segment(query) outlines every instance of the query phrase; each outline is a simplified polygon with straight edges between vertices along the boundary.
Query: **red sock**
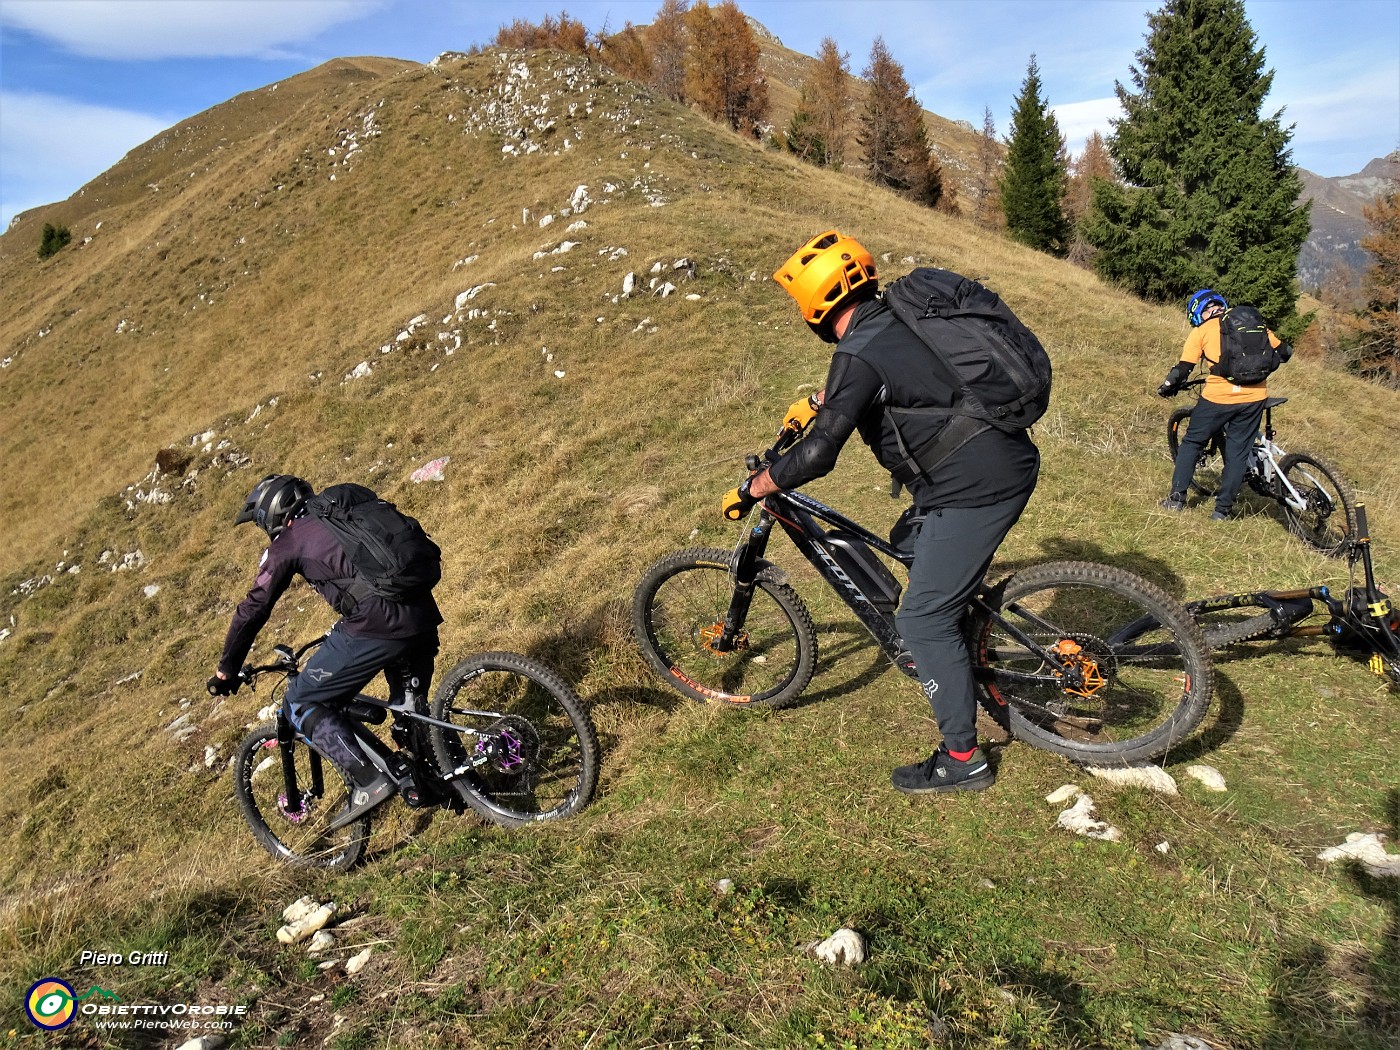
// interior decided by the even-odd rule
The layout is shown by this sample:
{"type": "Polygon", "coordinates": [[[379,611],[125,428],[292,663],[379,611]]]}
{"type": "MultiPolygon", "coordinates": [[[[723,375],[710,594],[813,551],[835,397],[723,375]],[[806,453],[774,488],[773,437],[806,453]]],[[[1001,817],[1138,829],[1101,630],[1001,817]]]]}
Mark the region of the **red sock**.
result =
{"type": "Polygon", "coordinates": [[[965,762],[969,760],[973,754],[975,749],[962,752],[957,752],[948,750],[948,754],[953,758],[961,762],[965,762]]]}

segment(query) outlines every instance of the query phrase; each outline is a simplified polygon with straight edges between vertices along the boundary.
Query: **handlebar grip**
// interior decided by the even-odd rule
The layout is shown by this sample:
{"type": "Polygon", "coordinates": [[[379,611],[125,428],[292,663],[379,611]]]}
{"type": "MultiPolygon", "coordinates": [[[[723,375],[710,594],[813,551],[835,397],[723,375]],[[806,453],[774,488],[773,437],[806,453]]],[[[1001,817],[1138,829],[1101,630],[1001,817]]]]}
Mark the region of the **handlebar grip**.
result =
{"type": "Polygon", "coordinates": [[[1355,508],[1357,529],[1356,539],[1359,543],[1367,541],[1369,537],[1366,512],[1364,504],[1357,504],[1355,508]]]}

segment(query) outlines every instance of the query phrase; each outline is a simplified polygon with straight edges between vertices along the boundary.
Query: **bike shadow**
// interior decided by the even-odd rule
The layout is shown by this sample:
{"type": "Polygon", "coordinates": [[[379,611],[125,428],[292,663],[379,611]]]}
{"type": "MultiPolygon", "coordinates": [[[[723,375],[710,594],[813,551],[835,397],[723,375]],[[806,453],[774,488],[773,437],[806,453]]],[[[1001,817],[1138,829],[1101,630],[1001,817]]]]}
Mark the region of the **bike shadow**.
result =
{"type": "Polygon", "coordinates": [[[824,689],[806,692],[787,708],[796,709],[845,697],[875,682],[887,671],[898,674],[879,646],[864,628],[845,624],[819,624],[819,658],[812,680],[824,682],[824,689]],[[857,665],[853,673],[848,676],[837,673],[847,669],[848,662],[863,653],[870,653],[873,657],[868,666],[857,665]]]}
{"type": "Polygon", "coordinates": [[[1217,664],[1215,668],[1212,710],[1214,714],[1206,719],[1193,735],[1170,750],[1163,758],[1164,765],[1182,765],[1199,761],[1222,748],[1235,736],[1243,725],[1246,706],[1243,692],[1228,675],[1222,673],[1217,664]]]}

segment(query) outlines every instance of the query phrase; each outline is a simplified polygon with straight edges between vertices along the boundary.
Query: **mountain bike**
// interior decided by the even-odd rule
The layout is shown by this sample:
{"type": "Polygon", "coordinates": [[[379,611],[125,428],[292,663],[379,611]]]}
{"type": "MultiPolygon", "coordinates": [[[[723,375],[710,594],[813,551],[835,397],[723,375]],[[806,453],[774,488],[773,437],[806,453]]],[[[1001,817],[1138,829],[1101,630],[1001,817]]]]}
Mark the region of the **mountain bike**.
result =
{"type": "MultiPolygon", "coordinates": [[[[409,691],[398,704],[360,694],[342,710],[368,760],[395,782],[401,800],[412,809],[446,808],[461,813],[467,806],[489,822],[509,827],[566,817],[588,805],[596,786],[600,755],[596,731],[578,696],[554,670],[514,652],[472,654],[444,677],[429,710],[426,697],[409,691]],[[389,742],[369,728],[390,720],[389,742]]],[[[239,681],[252,686],[265,674],[281,675],[272,695],[277,703],[276,717],[253,728],[241,742],[234,760],[234,789],[241,810],[259,843],[278,859],[291,865],[344,869],[359,861],[370,835],[371,820],[384,812],[383,805],[353,821],[345,818],[353,785],[348,773],[293,728],[281,699],[287,683],[299,673],[305,654],[324,640],[323,635],[294,650],[285,644],[274,646],[275,658],[264,666],[245,665],[239,681]]]]}
{"type": "MultiPolygon", "coordinates": [[[[984,588],[971,601],[965,625],[981,705],[1003,730],[1023,741],[1086,764],[1120,765],[1159,757],[1197,728],[1211,697],[1212,671],[1205,640],[1192,618],[1160,588],[1120,568],[1066,560],[1032,566],[984,588]]],[[[907,567],[913,555],[798,490],[769,495],[758,505],[735,550],[691,548],[665,556],[648,568],[635,588],[631,610],[634,634],[647,664],[672,688],[688,698],[739,705],[787,706],[799,698],[817,671],[817,632],[812,616],[782,571],[765,557],[776,524],[854,614],[897,670],[917,680],[917,672],[893,620],[903,587],[877,552],[907,567]]],[[[801,426],[785,426],[772,449],[746,459],[750,473],[773,461],[802,435],[801,426]]]]}
{"type": "Polygon", "coordinates": [[[1214,649],[1253,640],[1274,640],[1296,637],[1325,637],[1340,651],[1367,655],[1369,669],[1393,687],[1400,687],[1400,614],[1376,581],[1364,504],[1356,505],[1356,532],[1346,545],[1352,582],[1344,595],[1335,595],[1325,584],[1293,590],[1271,590],[1221,595],[1187,603],[1185,608],[1201,626],[1207,642],[1214,649]],[[1326,622],[1305,622],[1320,612],[1328,615],[1326,622]],[[1362,570],[1362,583],[1355,583],[1358,562],[1362,570]]]}
{"type": "MultiPolygon", "coordinates": [[[[1244,479],[1253,491],[1280,504],[1290,531],[1316,549],[1332,556],[1344,552],[1356,528],[1354,494],[1338,469],[1326,459],[1310,452],[1289,453],[1276,443],[1272,419],[1273,409],[1287,402],[1288,398],[1272,397],[1265,399],[1264,429],[1253,444],[1244,479]]],[[[1204,499],[1214,496],[1219,490],[1223,461],[1223,442],[1219,436],[1212,438],[1201,451],[1189,486],[1204,499]]],[[[1167,437],[1173,463],[1189,426],[1194,406],[1175,409],[1169,418],[1167,437]]],[[[1183,389],[1202,385],[1206,380],[1199,378],[1183,385],[1183,389]]]]}

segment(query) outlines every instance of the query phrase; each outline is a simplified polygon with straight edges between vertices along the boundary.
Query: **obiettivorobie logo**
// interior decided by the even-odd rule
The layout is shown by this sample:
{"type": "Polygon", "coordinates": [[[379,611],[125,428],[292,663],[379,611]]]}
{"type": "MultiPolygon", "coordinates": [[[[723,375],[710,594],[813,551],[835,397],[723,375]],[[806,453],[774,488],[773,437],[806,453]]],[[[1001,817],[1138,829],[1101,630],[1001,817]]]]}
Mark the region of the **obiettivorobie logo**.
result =
{"type": "Polygon", "coordinates": [[[118,995],[94,985],[79,997],[71,985],[61,979],[48,977],[33,984],[26,995],[25,1009],[28,1019],[37,1027],[44,1030],[55,1031],[64,1028],[72,1022],[77,1013],[78,1004],[90,998],[98,998],[120,1002],[118,995]]]}

